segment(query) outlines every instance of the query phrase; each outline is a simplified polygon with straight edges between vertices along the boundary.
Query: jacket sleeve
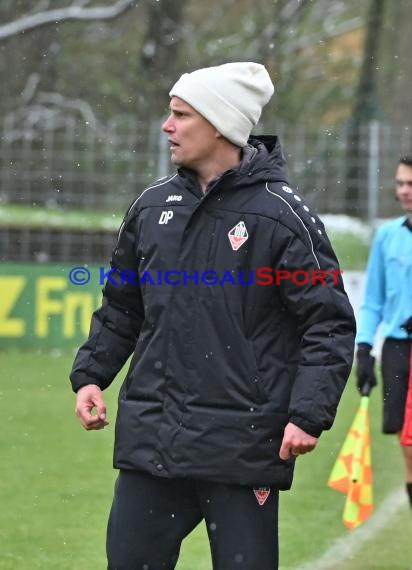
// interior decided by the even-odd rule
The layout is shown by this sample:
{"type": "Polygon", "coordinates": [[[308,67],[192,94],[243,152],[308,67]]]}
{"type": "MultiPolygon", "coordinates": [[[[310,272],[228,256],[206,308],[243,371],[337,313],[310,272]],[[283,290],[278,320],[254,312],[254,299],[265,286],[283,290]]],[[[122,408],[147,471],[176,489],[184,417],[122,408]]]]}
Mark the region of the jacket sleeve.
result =
{"type": "Polygon", "coordinates": [[[135,252],[135,224],[132,220],[122,225],[117,244],[113,252],[111,263],[111,270],[103,290],[103,299],[102,306],[93,313],[89,335],[88,339],[78,351],[70,376],[72,386],[75,393],[81,387],[88,384],[96,384],[102,389],[108,387],[134,350],[144,316],[144,312],[140,288],[137,282],[138,261],[135,252]]]}
{"type": "Polygon", "coordinates": [[[382,319],[383,308],[385,301],[385,266],[382,251],[382,233],[378,232],[373,241],[368,261],[364,299],[359,315],[359,324],[357,337],[356,339],[357,343],[367,343],[373,346],[375,335],[378,327],[382,319]]]}
{"type": "Polygon", "coordinates": [[[302,223],[300,228],[280,227],[274,236],[278,254],[275,265],[276,270],[288,271],[292,277],[287,279],[280,280],[278,288],[283,304],[296,321],[300,342],[300,354],[289,407],[289,421],[316,437],[332,426],[340,399],[351,370],[353,359],[356,326],[353,311],[344,289],[338,262],[324,230],[323,225],[318,218],[317,228],[308,228],[302,223]],[[306,280],[306,275],[309,282],[302,284],[297,283],[306,280]]]}

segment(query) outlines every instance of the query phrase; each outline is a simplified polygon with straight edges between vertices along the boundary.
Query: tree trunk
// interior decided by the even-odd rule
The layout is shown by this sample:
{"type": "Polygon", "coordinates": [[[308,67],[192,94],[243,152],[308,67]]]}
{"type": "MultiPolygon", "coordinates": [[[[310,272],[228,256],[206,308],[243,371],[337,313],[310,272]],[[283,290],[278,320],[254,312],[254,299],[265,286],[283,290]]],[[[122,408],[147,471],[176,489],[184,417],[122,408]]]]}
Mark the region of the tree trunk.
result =
{"type": "Polygon", "coordinates": [[[383,18],[386,0],[371,0],[369,10],[367,25],[365,47],[354,109],[349,124],[347,139],[347,160],[345,210],[348,215],[364,217],[366,213],[367,203],[360,198],[365,192],[364,182],[367,178],[368,142],[368,126],[371,120],[378,117],[377,83],[379,47],[384,20],[383,18]]]}
{"type": "Polygon", "coordinates": [[[139,130],[141,134],[138,138],[136,151],[147,150],[149,144],[155,151],[159,152],[160,125],[159,118],[166,115],[169,102],[168,92],[179,75],[179,48],[182,42],[184,22],[184,10],[188,0],[181,0],[174,2],[167,0],[149,1],[147,8],[147,24],[138,71],[144,97],[139,100],[139,130]]]}

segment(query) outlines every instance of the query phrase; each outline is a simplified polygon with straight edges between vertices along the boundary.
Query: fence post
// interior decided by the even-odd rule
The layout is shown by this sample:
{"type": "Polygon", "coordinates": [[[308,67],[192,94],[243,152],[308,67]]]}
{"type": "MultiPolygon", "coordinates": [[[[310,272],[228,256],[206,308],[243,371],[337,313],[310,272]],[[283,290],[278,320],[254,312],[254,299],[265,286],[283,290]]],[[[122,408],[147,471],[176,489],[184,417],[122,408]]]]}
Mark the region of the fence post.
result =
{"type": "Polygon", "coordinates": [[[379,157],[379,123],[376,119],[369,123],[368,136],[369,140],[368,157],[368,190],[367,207],[368,223],[371,233],[374,231],[376,221],[378,214],[379,175],[380,164],[379,157]]]}

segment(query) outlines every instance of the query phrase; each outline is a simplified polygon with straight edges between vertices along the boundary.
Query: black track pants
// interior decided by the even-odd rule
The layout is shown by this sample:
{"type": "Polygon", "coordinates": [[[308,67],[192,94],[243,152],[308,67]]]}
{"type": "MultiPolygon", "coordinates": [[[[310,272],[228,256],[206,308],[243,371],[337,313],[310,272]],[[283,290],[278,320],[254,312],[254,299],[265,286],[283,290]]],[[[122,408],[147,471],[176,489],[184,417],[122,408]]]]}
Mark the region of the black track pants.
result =
{"type": "Polygon", "coordinates": [[[116,482],[114,498],[108,525],[107,544],[108,570],[173,570],[177,562],[182,540],[204,519],[206,524],[212,553],[213,570],[278,570],[278,489],[266,487],[259,497],[262,502],[268,490],[271,491],[261,506],[252,487],[189,480],[160,478],[136,471],[121,471],[116,482]]]}
{"type": "Polygon", "coordinates": [[[409,370],[411,343],[405,340],[386,339],[383,345],[382,352],[383,399],[383,433],[397,433],[401,431],[403,426],[409,378],[409,370]]]}

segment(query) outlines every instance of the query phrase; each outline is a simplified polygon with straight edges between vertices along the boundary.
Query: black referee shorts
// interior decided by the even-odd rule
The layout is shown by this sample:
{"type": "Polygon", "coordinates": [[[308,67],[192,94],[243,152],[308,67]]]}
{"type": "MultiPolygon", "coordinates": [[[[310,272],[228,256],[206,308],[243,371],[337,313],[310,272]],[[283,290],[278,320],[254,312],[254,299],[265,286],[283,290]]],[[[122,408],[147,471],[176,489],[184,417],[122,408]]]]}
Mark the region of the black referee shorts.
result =
{"type": "Polygon", "coordinates": [[[410,358],[411,342],[407,340],[400,340],[388,338],[384,342],[382,350],[383,403],[383,432],[389,434],[397,433],[401,431],[403,427],[406,398],[408,389],[410,358]]]}
{"type": "Polygon", "coordinates": [[[173,570],[176,565],[182,540],[203,520],[206,524],[214,570],[278,570],[278,490],[271,487],[254,488],[250,486],[232,485],[200,481],[155,477],[149,474],[135,471],[120,471],[116,484],[114,498],[109,520],[107,539],[108,570],[173,570]]]}

